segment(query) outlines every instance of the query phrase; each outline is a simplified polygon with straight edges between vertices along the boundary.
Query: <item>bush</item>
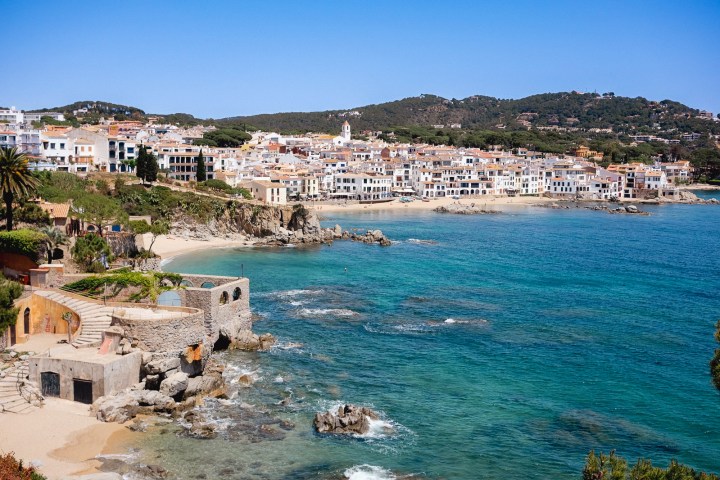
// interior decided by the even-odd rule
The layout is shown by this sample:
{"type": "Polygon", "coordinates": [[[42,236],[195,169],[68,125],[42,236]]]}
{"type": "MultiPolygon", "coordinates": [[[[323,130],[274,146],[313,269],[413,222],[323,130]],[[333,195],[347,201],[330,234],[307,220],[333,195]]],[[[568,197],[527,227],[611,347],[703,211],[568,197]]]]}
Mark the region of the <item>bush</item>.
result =
{"type": "Polygon", "coordinates": [[[232,187],[223,181],[216,179],[212,179],[204,181],[198,184],[198,186],[202,185],[210,189],[215,190],[226,192],[230,192],[232,189],[232,187]]]}
{"type": "Polygon", "coordinates": [[[0,455],[0,478],[4,480],[46,480],[46,477],[36,472],[34,467],[24,467],[22,462],[14,458],[13,453],[8,453],[4,455],[0,455]]]}
{"type": "Polygon", "coordinates": [[[24,255],[36,262],[45,257],[46,252],[45,235],[37,231],[26,229],[21,229],[8,232],[0,232],[0,252],[16,253],[24,255]]]}
{"type": "Polygon", "coordinates": [[[87,271],[95,273],[106,270],[99,260],[104,254],[109,263],[111,255],[110,249],[106,241],[101,237],[93,233],[91,233],[83,237],[79,237],[73,247],[71,252],[74,260],[84,266],[87,271]]]}
{"type": "Polygon", "coordinates": [[[14,300],[18,298],[23,293],[23,288],[21,284],[10,280],[2,279],[0,282],[0,332],[4,332],[8,327],[15,324],[19,310],[14,305],[14,300]]]}

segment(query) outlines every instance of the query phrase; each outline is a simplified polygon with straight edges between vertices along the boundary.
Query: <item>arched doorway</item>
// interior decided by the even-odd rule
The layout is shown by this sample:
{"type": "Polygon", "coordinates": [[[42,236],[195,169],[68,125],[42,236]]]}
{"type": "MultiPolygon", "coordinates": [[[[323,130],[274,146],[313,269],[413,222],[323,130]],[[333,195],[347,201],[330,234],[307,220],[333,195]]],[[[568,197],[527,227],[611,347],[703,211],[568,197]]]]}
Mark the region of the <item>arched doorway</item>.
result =
{"type": "Polygon", "coordinates": [[[159,295],[157,302],[158,305],[171,306],[181,306],[182,304],[179,294],[175,291],[169,290],[171,291],[166,291],[159,295]]]}
{"type": "Polygon", "coordinates": [[[24,333],[26,337],[30,335],[30,309],[26,308],[24,312],[24,325],[23,323],[24,329],[24,333]]]}

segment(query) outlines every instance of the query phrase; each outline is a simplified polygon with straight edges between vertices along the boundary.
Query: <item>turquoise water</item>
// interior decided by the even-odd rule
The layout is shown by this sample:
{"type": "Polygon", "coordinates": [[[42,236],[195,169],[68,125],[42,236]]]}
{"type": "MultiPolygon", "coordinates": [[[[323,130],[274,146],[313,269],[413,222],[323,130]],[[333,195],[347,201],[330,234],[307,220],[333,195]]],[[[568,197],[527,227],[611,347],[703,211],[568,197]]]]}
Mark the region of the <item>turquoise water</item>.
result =
{"type": "Polygon", "coordinates": [[[239,275],[242,269],[251,280],[251,304],[258,317],[254,330],[275,333],[281,343],[270,352],[258,354],[231,352],[223,354],[231,382],[244,372],[257,378],[252,387],[231,384],[232,401],[210,404],[206,410],[226,429],[216,440],[196,440],[165,434],[149,434],[146,448],[178,478],[261,478],[390,478],[394,475],[452,479],[579,478],[587,451],[615,449],[628,458],[646,457],[662,464],[673,458],[702,470],[720,472],[720,395],[711,385],[707,366],[714,347],[713,325],[720,316],[719,206],[650,206],[651,217],[616,215],[582,209],[556,210],[510,206],[503,215],[445,216],[428,212],[369,212],[328,216],[326,225],[340,224],[345,228],[379,228],[398,243],[386,248],[349,242],[309,248],[239,249],[215,250],[179,257],[164,267],[170,271],[239,275]],[[313,413],[344,402],[368,405],[381,412],[387,430],[378,425],[366,438],[331,438],[312,433],[313,413]],[[296,426],[289,431],[278,427],[277,420],[288,420],[296,426]]]}

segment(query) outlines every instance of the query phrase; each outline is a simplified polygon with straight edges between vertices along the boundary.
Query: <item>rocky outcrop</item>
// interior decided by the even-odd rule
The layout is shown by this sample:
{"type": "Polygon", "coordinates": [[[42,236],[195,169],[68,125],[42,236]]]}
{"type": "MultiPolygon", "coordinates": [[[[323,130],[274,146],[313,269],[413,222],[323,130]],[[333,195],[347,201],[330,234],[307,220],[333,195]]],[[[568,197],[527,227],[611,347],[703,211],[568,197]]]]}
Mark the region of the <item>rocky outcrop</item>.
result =
{"type": "Polygon", "coordinates": [[[267,350],[276,343],[275,337],[269,333],[258,335],[249,330],[243,330],[238,333],[235,339],[231,344],[230,348],[247,351],[267,350]]]}
{"type": "Polygon", "coordinates": [[[138,414],[160,413],[158,412],[171,413],[176,407],[176,403],[174,399],[157,391],[138,389],[127,389],[114,396],[107,396],[101,397],[93,404],[92,409],[98,419],[105,422],[115,422],[122,423],[133,418],[138,414]]]}
{"type": "Polygon", "coordinates": [[[379,418],[377,414],[369,408],[356,406],[351,404],[347,404],[338,408],[337,412],[320,412],[316,413],[313,424],[318,433],[339,434],[364,434],[368,432],[370,428],[370,420],[376,420],[379,418]]]}
{"type": "Polygon", "coordinates": [[[340,238],[361,242],[368,244],[374,244],[376,243],[382,246],[389,246],[393,243],[383,234],[382,230],[368,230],[363,234],[352,233],[348,232],[344,232],[340,238]]]}
{"type": "Polygon", "coordinates": [[[463,204],[459,202],[454,202],[446,206],[440,206],[434,209],[435,212],[440,213],[446,213],[466,215],[489,214],[495,214],[499,213],[498,211],[488,210],[474,203],[468,204],[463,204]]]}
{"type": "Polygon", "coordinates": [[[339,224],[332,228],[322,228],[316,212],[312,209],[302,205],[286,206],[271,206],[247,203],[234,203],[232,208],[228,207],[224,213],[217,218],[210,219],[207,223],[200,223],[185,216],[178,216],[179,220],[172,225],[172,235],[184,239],[207,240],[219,238],[256,245],[276,246],[314,244],[329,244],[338,239],[350,239],[370,243],[378,243],[382,245],[390,245],[390,241],[383,235],[374,239],[364,234],[360,235],[343,231],[339,224]]]}
{"type": "Polygon", "coordinates": [[[174,397],[182,393],[187,389],[189,377],[185,372],[176,372],[168,377],[160,383],[159,389],[160,393],[170,397],[174,397]]]}
{"type": "Polygon", "coordinates": [[[629,205],[625,207],[618,207],[613,209],[609,209],[607,213],[616,214],[630,214],[647,216],[650,215],[649,213],[641,210],[635,205],[629,205]]]}

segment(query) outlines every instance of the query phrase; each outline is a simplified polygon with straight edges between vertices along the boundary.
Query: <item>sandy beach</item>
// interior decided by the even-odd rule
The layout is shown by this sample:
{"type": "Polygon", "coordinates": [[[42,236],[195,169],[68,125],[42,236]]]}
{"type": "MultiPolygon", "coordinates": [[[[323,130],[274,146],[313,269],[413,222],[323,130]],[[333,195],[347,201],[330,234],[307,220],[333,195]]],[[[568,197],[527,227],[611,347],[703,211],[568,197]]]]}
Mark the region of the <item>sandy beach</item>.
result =
{"type": "Polygon", "coordinates": [[[173,257],[194,251],[212,248],[245,247],[253,245],[253,242],[248,240],[230,240],[222,238],[207,240],[184,239],[173,235],[164,235],[158,237],[153,247],[153,251],[162,257],[163,261],[167,261],[173,257]]]}
{"type": "Polygon", "coordinates": [[[467,205],[473,204],[482,206],[487,205],[490,210],[492,206],[511,205],[527,205],[557,201],[546,197],[504,197],[484,196],[479,198],[464,198],[457,200],[450,197],[443,197],[431,199],[427,202],[419,200],[415,200],[411,202],[403,203],[399,199],[395,199],[390,202],[371,204],[361,204],[357,203],[345,204],[341,203],[325,205],[320,204],[306,203],[306,205],[312,207],[320,214],[324,212],[341,212],[383,210],[432,210],[438,207],[456,203],[467,205]]]}
{"type": "MultiPolygon", "coordinates": [[[[105,423],[96,419],[87,405],[67,400],[49,397],[45,399],[44,406],[26,414],[0,413],[0,452],[12,452],[28,466],[31,462],[50,480],[70,478],[75,475],[94,473],[102,463],[94,457],[103,454],[126,453],[138,434],[117,423],[105,423]]],[[[41,352],[57,345],[57,341],[64,335],[40,334],[34,336],[29,342],[12,347],[19,353],[30,351],[41,352]]]]}
{"type": "Polygon", "coordinates": [[[125,453],[137,435],[118,423],[102,423],[92,416],[87,405],[61,399],[47,398],[44,407],[27,414],[0,414],[0,452],[14,452],[16,458],[21,459],[26,465],[32,462],[50,480],[60,480],[77,475],[95,472],[102,463],[94,458],[99,454],[125,453]]]}

